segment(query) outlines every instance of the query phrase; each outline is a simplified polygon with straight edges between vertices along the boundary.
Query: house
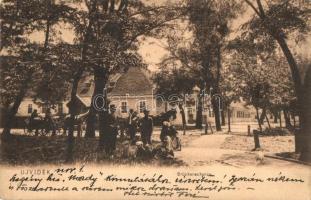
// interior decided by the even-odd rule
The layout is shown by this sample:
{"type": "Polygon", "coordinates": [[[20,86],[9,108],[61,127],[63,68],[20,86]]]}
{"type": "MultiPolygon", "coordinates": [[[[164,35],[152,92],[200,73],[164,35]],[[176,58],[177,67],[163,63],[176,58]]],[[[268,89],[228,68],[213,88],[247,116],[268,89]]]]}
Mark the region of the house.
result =
{"type": "MultiPolygon", "coordinates": [[[[134,67],[132,67],[125,73],[118,73],[111,76],[108,82],[107,90],[109,99],[110,101],[110,105],[114,105],[117,107],[117,111],[122,117],[126,117],[130,109],[137,111],[141,116],[145,108],[151,110],[150,114],[155,115],[159,113],[155,108],[154,110],[155,101],[154,103],[153,85],[150,80],[150,76],[146,70],[134,67]]],[[[85,75],[79,83],[77,92],[78,106],[81,113],[86,112],[89,108],[91,104],[92,97],[94,89],[94,80],[93,76],[85,75]]],[[[17,115],[19,117],[25,117],[30,116],[32,112],[36,109],[40,115],[44,116],[47,108],[45,105],[39,102],[34,102],[33,98],[27,96],[21,103],[17,115]]],[[[51,109],[51,113],[55,115],[62,113],[68,113],[68,109],[67,104],[69,102],[69,98],[68,100],[61,102],[55,106],[51,109]]]]}
{"type": "MultiPolygon", "coordinates": [[[[134,67],[130,67],[126,73],[118,73],[111,76],[108,82],[106,90],[110,104],[111,105],[115,105],[117,109],[117,114],[122,117],[127,117],[130,109],[132,109],[137,112],[141,117],[143,114],[143,110],[146,108],[150,110],[150,115],[155,115],[159,113],[157,109],[154,109],[155,105],[154,95],[153,91],[154,87],[150,79],[150,76],[146,70],[140,68],[134,67]]],[[[81,80],[79,86],[77,97],[84,106],[81,110],[87,110],[90,106],[93,93],[94,89],[94,80],[92,76],[88,76],[81,80]]]]}
{"type": "MultiPolygon", "coordinates": [[[[175,124],[183,124],[178,106],[167,104],[166,100],[159,99],[154,90],[155,87],[151,80],[149,71],[135,67],[130,67],[127,72],[114,74],[109,79],[106,90],[108,94],[108,98],[110,102],[110,105],[115,105],[117,109],[117,114],[122,117],[127,117],[130,109],[132,109],[137,112],[140,116],[143,116],[143,111],[146,107],[150,111],[150,114],[154,116],[158,115],[170,109],[176,109],[177,113],[175,124]]],[[[86,74],[80,81],[78,86],[77,97],[79,101],[77,107],[78,105],[81,114],[87,111],[91,105],[91,102],[94,89],[94,77],[86,74]]],[[[254,109],[246,106],[242,103],[232,103],[230,107],[231,113],[231,122],[248,122],[255,121],[255,117],[256,113],[254,109]]],[[[197,105],[196,93],[195,88],[193,94],[189,94],[184,105],[186,120],[187,124],[194,124],[196,119],[197,105]]],[[[22,103],[18,111],[18,116],[30,116],[33,110],[37,109],[38,113],[42,115],[45,113],[46,109],[45,105],[35,104],[31,98],[25,98],[22,103]]],[[[207,99],[204,104],[203,109],[203,122],[208,121],[214,124],[214,112],[209,104],[210,100],[207,99]]],[[[69,99],[58,104],[51,110],[53,114],[68,113],[68,108],[67,106],[69,99]]]]}
{"type": "MultiPolygon", "coordinates": [[[[252,122],[256,122],[256,111],[253,106],[248,106],[242,101],[238,102],[232,102],[230,105],[230,119],[231,123],[252,122]]],[[[195,124],[198,106],[197,94],[190,94],[185,96],[185,100],[183,104],[184,108],[186,123],[189,125],[195,124]]],[[[215,122],[215,114],[212,107],[210,103],[210,96],[208,95],[203,99],[202,118],[203,123],[208,122],[214,124],[215,122]]],[[[220,111],[224,111],[225,121],[229,120],[228,119],[228,112],[227,108],[222,108],[220,103],[220,111]]],[[[182,119],[181,115],[177,115],[175,122],[175,124],[182,124],[182,119]]],[[[179,114],[180,112],[179,107],[175,105],[169,105],[169,109],[175,109],[179,114]]]]}
{"type": "MultiPolygon", "coordinates": [[[[25,97],[21,103],[21,104],[16,115],[18,117],[25,117],[30,116],[32,112],[36,109],[38,114],[41,116],[44,116],[45,112],[46,114],[47,106],[46,105],[39,102],[34,102],[33,98],[29,97],[25,97]]],[[[68,109],[66,105],[68,102],[68,100],[59,103],[56,105],[52,107],[51,111],[52,115],[55,115],[63,113],[68,113],[68,109]]]]}
{"type": "Polygon", "coordinates": [[[138,68],[132,67],[126,72],[128,73],[123,74],[116,80],[115,84],[112,89],[108,94],[109,100],[111,101],[110,105],[115,105],[117,109],[117,113],[122,117],[127,117],[128,115],[129,109],[133,109],[135,111],[141,116],[143,115],[143,111],[146,109],[150,110],[150,115],[155,115],[159,114],[162,109],[157,109],[156,106],[154,92],[154,88],[153,84],[150,79],[150,76],[147,71],[138,68]]]}

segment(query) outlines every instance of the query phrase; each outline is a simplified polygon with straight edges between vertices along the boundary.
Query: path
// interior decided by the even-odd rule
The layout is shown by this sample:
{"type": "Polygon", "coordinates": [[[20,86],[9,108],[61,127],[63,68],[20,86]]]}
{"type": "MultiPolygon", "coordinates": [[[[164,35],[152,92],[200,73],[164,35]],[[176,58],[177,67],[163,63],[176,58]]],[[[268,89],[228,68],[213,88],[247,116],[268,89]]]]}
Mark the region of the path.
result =
{"type": "Polygon", "coordinates": [[[176,152],[176,158],[181,159],[189,165],[192,166],[198,166],[215,163],[216,162],[220,162],[221,158],[230,151],[230,153],[241,153],[241,151],[231,150],[221,149],[221,145],[227,137],[230,137],[227,135],[220,135],[217,134],[213,135],[208,135],[200,136],[202,137],[196,139],[191,142],[179,152],[176,152]]]}
{"type": "Polygon", "coordinates": [[[263,162],[256,160],[258,157],[258,152],[243,151],[237,150],[225,149],[221,148],[222,145],[227,137],[229,137],[232,135],[222,134],[215,134],[213,135],[205,135],[195,139],[192,141],[179,152],[177,151],[175,154],[176,158],[183,160],[187,165],[192,166],[201,166],[218,164],[232,166],[239,168],[252,166],[254,167],[258,166],[258,167],[262,166],[276,168],[284,169],[293,167],[308,170],[310,170],[311,167],[291,162],[264,157],[263,162]]]}

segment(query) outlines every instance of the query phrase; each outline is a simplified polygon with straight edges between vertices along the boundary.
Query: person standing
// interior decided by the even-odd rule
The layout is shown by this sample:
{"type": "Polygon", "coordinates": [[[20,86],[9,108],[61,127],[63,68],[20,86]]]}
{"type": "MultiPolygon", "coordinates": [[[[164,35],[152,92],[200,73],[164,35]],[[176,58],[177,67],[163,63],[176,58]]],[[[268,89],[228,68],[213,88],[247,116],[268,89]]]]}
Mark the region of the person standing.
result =
{"type": "Polygon", "coordinates": [[[130,139],[132,142],[132,144],[135,144],[135,138],[137,126],[137,119],[138,121],[137,113],[132,109],[131,108],[129,112],[128,123],[128,132],[129,130],[130,139]]]}
{"type": "Polygon", "coordinates": [[[110,156],[112,156],[113,152],[116,148],[117,132],[118,134],[117,121],[116,108],[113,104],[110,108],[110,112],[107,117],[108,129],[109,129],[107,133],[107,140],[105,140],[105,152],[110,156]]]}
{"type": "Polygon", "coordinates": [[[32,131],[34,128],[35,123],[35,119],[38,118],[39,114],[38,116],[37,109],[33,109],[35,110],[31,113],[29,120],[29,124],[28,131],[31,132],[32,132],[32,131]]]}
{"type": "Polygon", "coordinates": [[[54,128],[54,123],[51,112],[50,108],[48,108],[45,114],[44,121],[45,125],[45,129],[46,133],[49,133],[51,129],[52,131],[52,136],[55,136],[56,134],[56,132],[54,128]]]}
{"type": "Polygon", "coordinates": [[[151,117],[149,115],[149,110],[145,109],[144,112],[144,116],[141,120],[141,132],[142,140],[145,146],[147,144],[151,145],[151,138],[153,130],[153,121],[151,117]]]}

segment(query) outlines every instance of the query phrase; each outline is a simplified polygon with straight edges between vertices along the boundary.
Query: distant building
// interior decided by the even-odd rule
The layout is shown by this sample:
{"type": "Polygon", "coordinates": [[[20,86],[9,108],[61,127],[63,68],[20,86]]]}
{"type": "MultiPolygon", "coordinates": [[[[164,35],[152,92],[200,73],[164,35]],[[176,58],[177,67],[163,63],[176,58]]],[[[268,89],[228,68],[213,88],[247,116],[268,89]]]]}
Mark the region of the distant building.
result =
{"type": "Polygon", "coordinates": [[[141,69],[132,67],[115,82],[115,86],[111,88],[113,89],[108,94],[109,100],[111,100],[111,105],[115,105],[118,109],[117,110],[122,117],[127,117],[130,109],[132,109],[142,116],[144,110],[146,109],[150,110],[150,115],[155,115],[159,114],[159,110],[155,109],[155,105],[154,88],[149,76],[148,76],[147,72],[141,69]]]}
{"type": "MultiPolygon", "coordinates": [[[[153,116],[158,115],[170,109],[176,109],[177,113],[177,118],[174,123],[181,124],[182,120],[178,106],[170,105],[166,102],[161,101],[154,92],[154,85],[151,80],[150,75],[146,70],[140,68],[132,67],[127,72],[114,74],[110,78],[107,85],[108,98],[110,102],[110,105],[115,105],[117,109],[117,114],[122,117],[127,117],[130,109],[132,109],[137,112],[141,116],[143,116],[143,110],[147,108],[153,116]]],[[[94,80],[93,76],[86,75],[81,80],[78,87],[77,97],[79,101],[77,107],[78,105],[81,114],[85,112],[90,108],[94,87],[94,80]]],[[[255,121],[256,111],[250,106],[244,106],[244,103],[232,103],[230,107],[231,113],[231,122],[248,122],[255,121]]],[[[44,115],[47,107],[43,104],[34,103],[33,99],[27,97],[22,102],[18,112],[17,116],[23,117],[30,116],[33,110],[36,108],[39,114],[44,115]]],[[[184,107],[186,120],[187,124],[194,124],[196,117],[196,94],[189,94],[184,107]]],[[[212,123],[214,122],[214,113],[211,106],[205,106],[211,101],[207,101],[203,109],[203,123],[206,120],[212,123]]],[[[68,108],[67,106],[68,100],[59,103],[50,110],[55,115],[63,113],[68,113],[68,108]]],[[[228,113],[226,109],[224,113],[228,113]]]]}
{"type": "MultiPolygon", "coordinates": [[[[18,117],[25,117],[30,116],[32,112],[36,109],[38,113],[40,116],[44,116],[48,107],[44,104],[39,102],[34,102],[33,98],[29,97],[25,97],[21,103],[21,104],[16,115],[18,117]]],[[[69,100],[58,103],[58,104],[53,106],[50,110],[52,114],[52,115],[56,115],[66,113],[68,113],[68,109],[66,105],[69,102],[67,101],[69,100]]]]}
{"type": "MultiPolygon", "coordinates": [[[[131,67],[126,73],[118,74],[111,76],[109,81],[107,87],[108,98],[110,102],[110,105],[115,105],[117,109],[117,113],[122,117],[127,117],[130,109],[132,109],[137,112],[142,116],[143,110],[146,108],[150,110],[150,115],[155,115],[159,113],[156,109],[153,109],[155,105],[155,101],[154,97],[153,88],[154,88],[149,76],[150,76],[146,70],[134,67],[131,67]]],[[[91,104],[92,95],[94,90],[94,82],[93,77],[90,76],[83,79],[79,85],[78,98],[85,107],[83,110],[87,109],[91,104]]]]}

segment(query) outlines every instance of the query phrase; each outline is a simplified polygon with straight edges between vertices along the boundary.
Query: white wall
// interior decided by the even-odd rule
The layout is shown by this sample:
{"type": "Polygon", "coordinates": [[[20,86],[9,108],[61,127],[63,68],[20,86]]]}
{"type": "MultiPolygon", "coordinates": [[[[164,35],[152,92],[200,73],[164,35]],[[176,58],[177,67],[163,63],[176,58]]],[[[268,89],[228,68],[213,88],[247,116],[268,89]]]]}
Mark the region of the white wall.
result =
{"type": "Polygon", "coordinates": [[[144,102],[145,102],[146,106],[150,111],[150,115],[157,115],[159,112],[158,108],[157,110],[156,107],[155,102],[152,96],[151,95],[149,96],[139,96],[135,97],[121,96],[116,96],[110,97],[110,105],[112,104],[116,106],[117,108],[117,114],[122,117],[128,117],[128,113],[130,109],[132,109],[137,112],[138,112],[141,117],[143,116],[143,113],[139,111],[139,106],[141,101],[144,102]],[[127,111],[126,113],[122,113],[121,110],[122,101],[123,102],[127,102],[127,111]]]}
{"type": "MultiPolygon", "coordinates": [[[[22,101],[20,106],[18,110],[17,116],[29,116],[32,114],[27,112],[30,104],[32,107],[32,112],[35,109],[37,109],[38,114],[44,116],[44,113],[42,113],[42,107],[37,104],[30,98],[24,98],[24,100],[22,101]]],[[[69,102],[68,101],[64,101],[63,103],[62,101],[63,109],[63,113],[68,113],[68,107],[65,105],[69,102]]],[[[57,114],[58,108],[58,106],[57,105],[55,109],[51,109],[51,111],[53,115],[57,114]]]]}

